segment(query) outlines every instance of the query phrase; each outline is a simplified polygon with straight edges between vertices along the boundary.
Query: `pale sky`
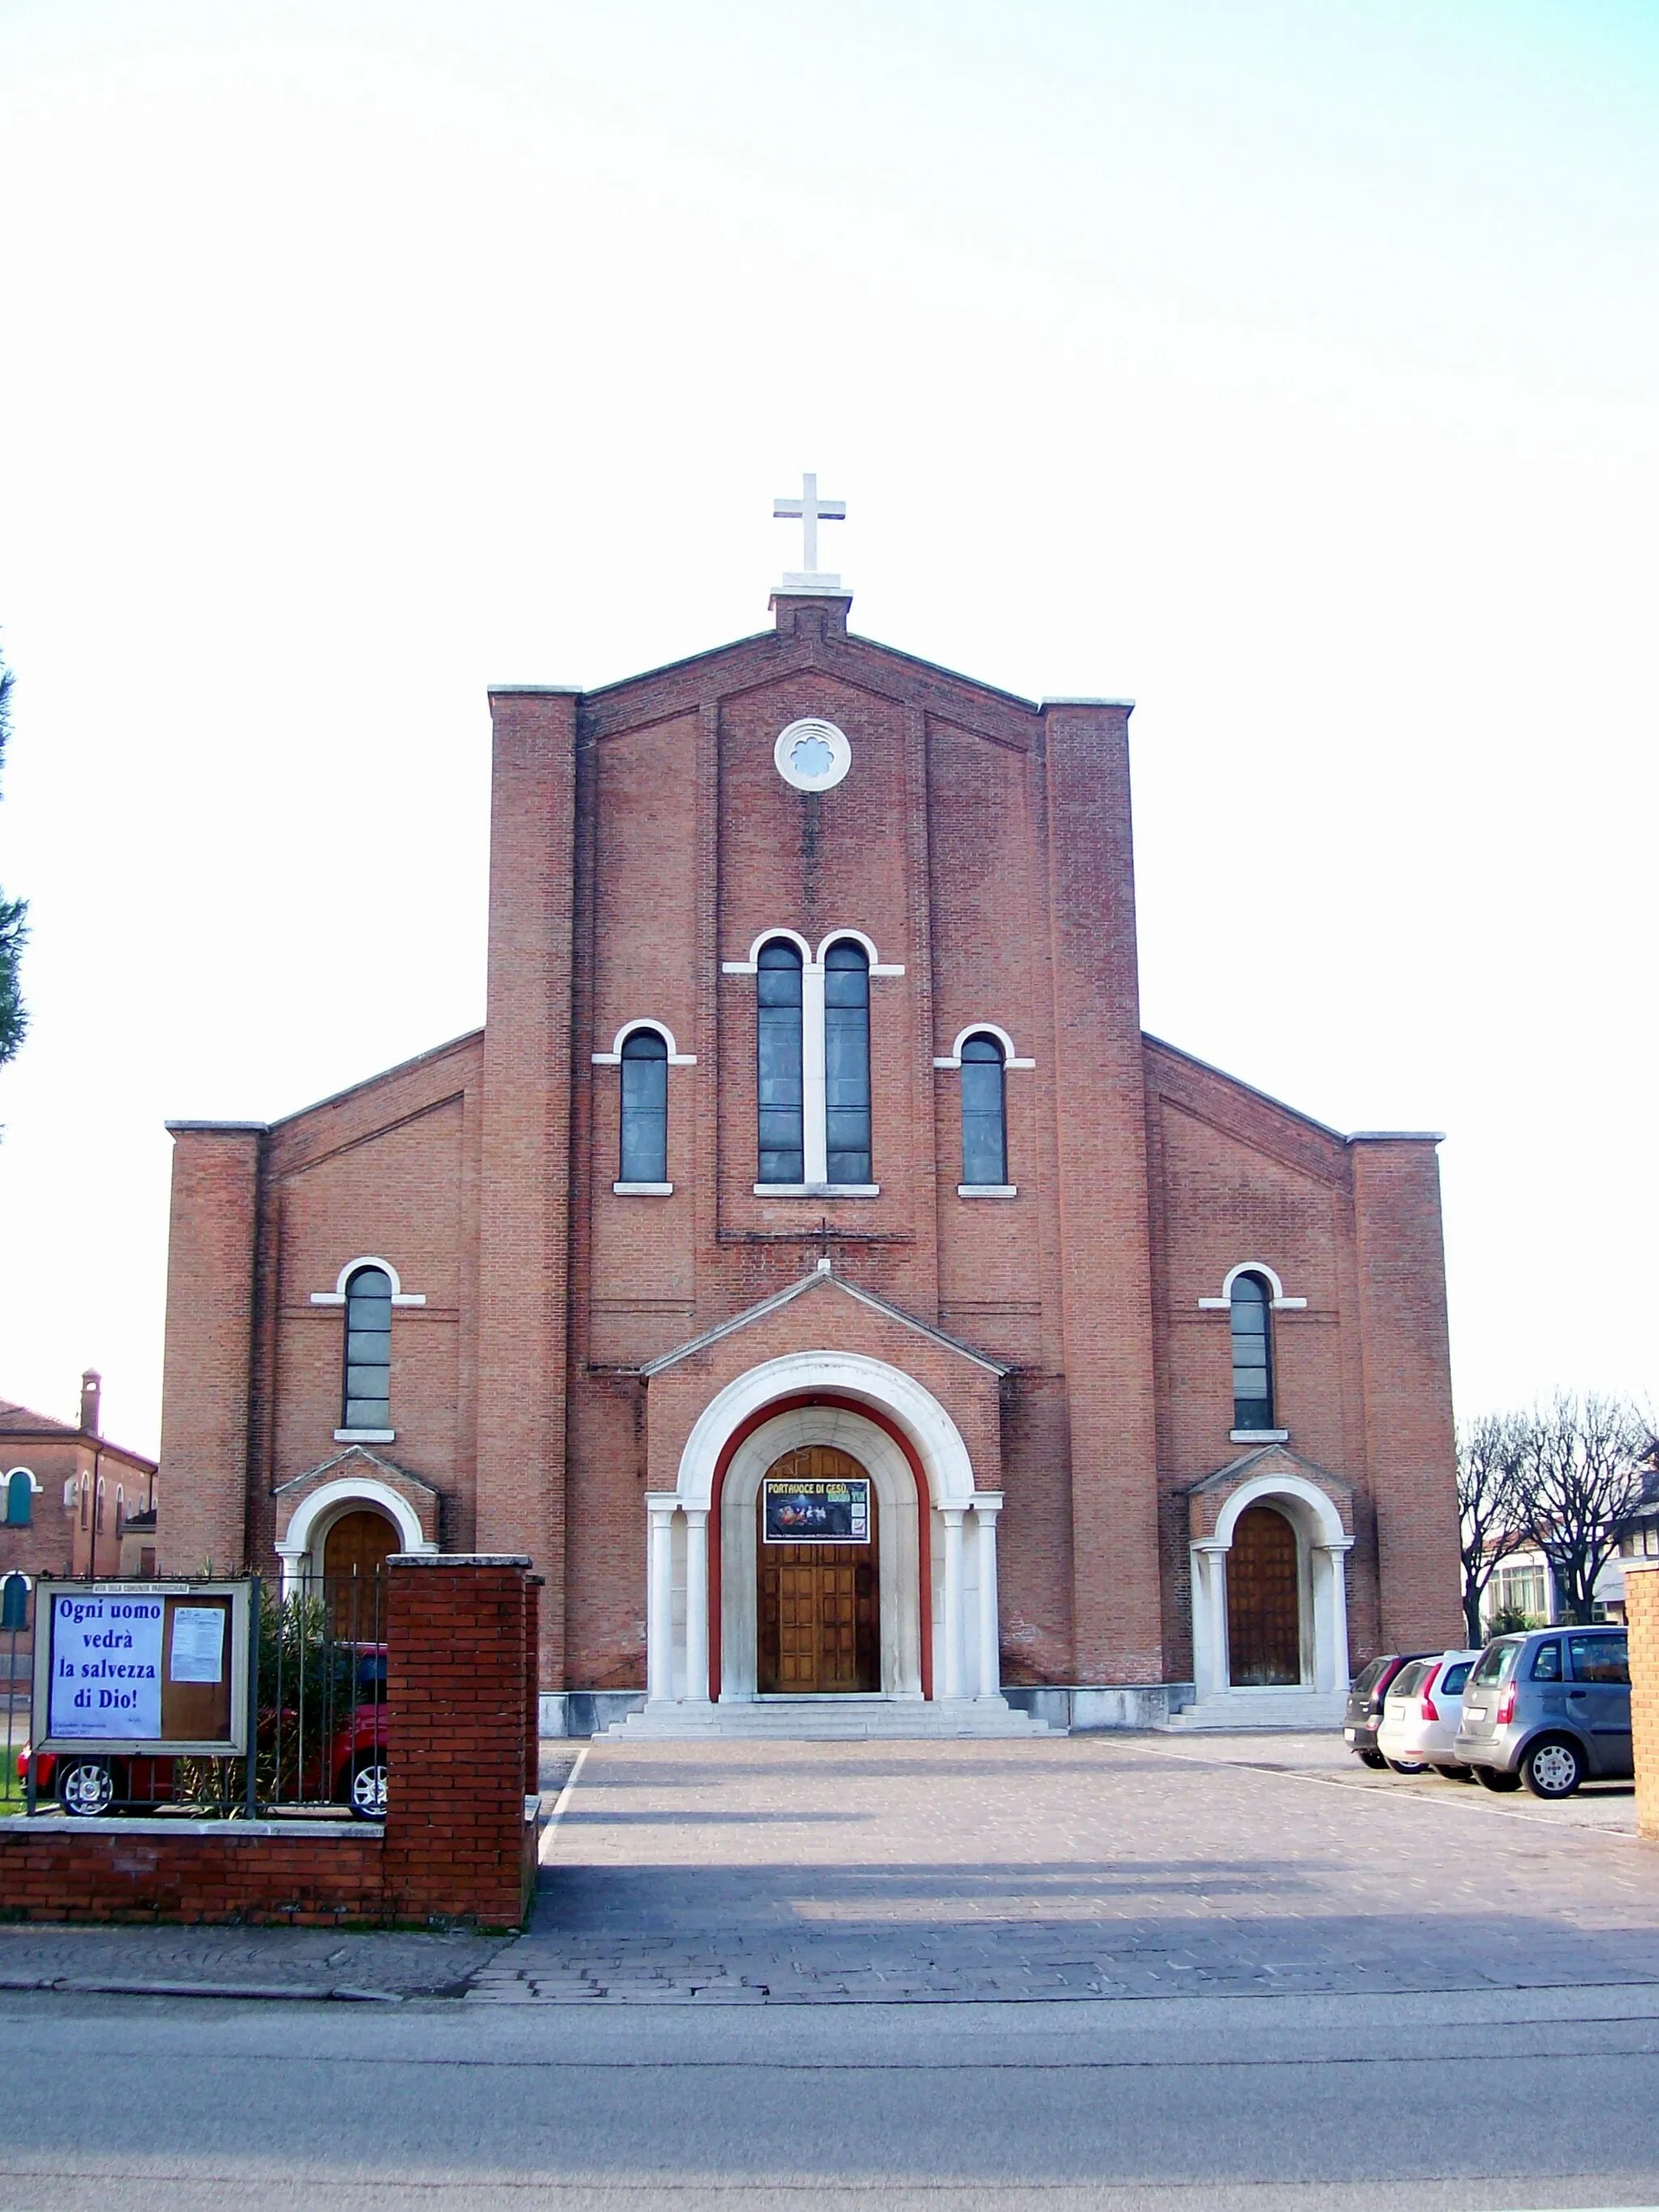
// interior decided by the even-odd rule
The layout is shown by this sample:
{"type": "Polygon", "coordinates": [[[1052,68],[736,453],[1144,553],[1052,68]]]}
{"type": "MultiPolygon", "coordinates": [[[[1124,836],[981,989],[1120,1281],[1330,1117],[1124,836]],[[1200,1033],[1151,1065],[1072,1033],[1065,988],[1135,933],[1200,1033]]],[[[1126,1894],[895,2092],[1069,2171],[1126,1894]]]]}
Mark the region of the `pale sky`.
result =
{"type": "Polygon", "coordinates": [[[1659,16],[1650,4],[1057,0],[7,0],[0,13],[0,647],[18,677],[0,831],[0,887],[31,897],[30,1039],[0,1084],[0,1394],[70,1417],[84,1364],[103,1367],[107,1431],[143,1449],[158,1434],[171,1117],[276,1118],[482,1020],[490,682],[604,683],[767,626],[767,591],[799,547],[769,508],[811,467],[851,515],[824,535],[860,632],[1027,695],[1132,695],[1144,1020],[1150,1030],[1342,1128],[1440,1128],[1459,1413],[1585,1383],[1656,1395],[1654,947],[1656,520],[1659,491],[1659,16]]]}

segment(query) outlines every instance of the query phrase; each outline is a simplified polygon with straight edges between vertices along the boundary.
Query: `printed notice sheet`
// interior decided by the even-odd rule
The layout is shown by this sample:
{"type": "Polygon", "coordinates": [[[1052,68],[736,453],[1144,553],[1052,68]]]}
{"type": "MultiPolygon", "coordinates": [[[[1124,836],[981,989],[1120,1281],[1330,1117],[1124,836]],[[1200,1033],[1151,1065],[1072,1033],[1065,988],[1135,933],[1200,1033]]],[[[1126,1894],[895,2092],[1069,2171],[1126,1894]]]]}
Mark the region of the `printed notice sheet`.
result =
{"type": "Polygon", "coordinates": [[[222,1607],[195,1607],[178,1605],[173,1611],[168,1675],[173,1682],[217,1683],[222,1679],[224,1630],[228,1614],[222,1607]]]}

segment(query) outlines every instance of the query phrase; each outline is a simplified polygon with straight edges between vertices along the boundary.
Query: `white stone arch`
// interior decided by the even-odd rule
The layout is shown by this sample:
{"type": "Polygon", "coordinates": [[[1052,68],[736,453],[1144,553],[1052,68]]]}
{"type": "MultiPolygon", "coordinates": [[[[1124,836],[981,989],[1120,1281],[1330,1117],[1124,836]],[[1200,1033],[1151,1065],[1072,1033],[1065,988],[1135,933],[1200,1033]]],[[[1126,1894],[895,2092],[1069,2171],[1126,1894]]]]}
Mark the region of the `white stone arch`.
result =
{"type": "Polygon", "coordinates": [[[933,1686],[935,1698],[1000,1697],[995,1528],[1003,1495],[975,1490],[972,1463],[959,1429],[933,1393],[904,1371],[866,1355],[823,1350],[788,1354],[762,1364],[724,1386],[696,1419],[683,1449],[673,1492],[647,1494],[647,1689],[652,1702],[706,1700],[709,1677],[709,1523],[716,1468],[734,1433],[784,1398],[854,1400],[852,1407],[810,1402],[760,1421],[731,1455],[721,1500],[721,1700],[755,1698],[755,1500],[762,1473],[781,1455],[803,1443],[836,1443],[864,1464],[877,1488],[884,1697],[921,1696],[921,1510],[928,1513],[933,1686]],[[884,1425],[858,1409],[883,1412],[903,1433],[921,1468],[927,1496],[918,1499],[911,1459],[884,1425]]]}
{"type": "Polygon", "coordinates": [[[752,973],[757,970],[760,952],[769,941],[784,940],[794,945],[800,953],[804,969],[815,964],[812,949],[807,939],[798,932],[786,927],[778,926],[766,927],[753,939],[744,962],[723,963],[726,973],[752,973]]]}
{"type": "Polygon", "coordinates": [[[663,1039],[665,1046],[668,1062],[671,1066],[690,1066],[696,1065],[696,1056],[679,1052],[673,1032],[667,1024],[653,1018],[633,1018],[622,1024],[616,1032],[611,1049],[608,1052],[597,1052],[592,1054],[592,1064],[602,1066],[620,1065],[624,1044],[629,1036],[639,1031],[653,1032],[663,1039]]]}
{"type": "Polygon", "coordinates": [[[1259,1275],[1268,1285],[1272,1293],[1271,1303],[1273,1310],[1305,1310],[1308,1302],[1306,1297],[1285,1295],[1280,1277],[1272,1267],[1259,1260],[1250,1259],[1237,1263],[1229,1269],[1224,1278],[1219,1296],[1201,1297],[1197,1301],[1200,1309],[1212,1310],[1231,1310],[1232,1289],[1239,1277],[1247,1274],[1259,1275]]]}
{"type": "Polygon", "coordinates": [[[1296,1696],[1323,1701],[1319,1711],[1297,1718],[1338,1718],[1350,1681],[1346,1595],[1346,1556],[1354,1541],[1345,1531],[1340,1510],[1328,1492],[1310,1478],[1286,1468],[1267,1470],[1240,1485],[1220,1510],[1214,1534],[1191,1546],[1194,1674],[1198,1703],[1224,1697],[1232,1706],[1260,1708],[1264,1716],[1296,1696]],[[1284,1514],[1297,1539],[1301,1682],[1283,1687],[1235,1686],[1231,1684],[1227,1625],[1227,1563],[1241,1515],[1258,1504],[1271,1505],[1284,1514]]]}
{"type": "Polygon", "coordinates": [[[404,1291],[398,1269],[387,1260],[380,1255],[364,1254],[350,1260],[340,1269],[334,1291],[311,1292],[309,1302],[313,1305],[345,1305],[349,1280],[361,1269],[370,1267],[380,1268],[388,1276],[392,1287],[392,1303],[393,1306],[418,1307],[426,1305],[426,1295],[404,1291]]]}
{"type": "Polygon", "coordinates": [[[936,1069],[957,1069],[961,1067],[963,1046],[972,1036],[983,1035],[994,1037],[1002,1048],[1005,1067],[1025,1069],[1036,1066],[1035,1059],[1019,1055],[1011,1034],[997,1023],[981,1020],[967,1024],[957,1033],[949,1054],[936,1056],[933,1063],[936,1069]]]}
{"type": "Polygon", "coordinates": [[[44,1495],[42,1484],[31,1468],[20,1465],[6,1470],[0,1477],[0,1494],[3,1494],[3,1487],[9,1485],[15,1475],[22,1475],[27,1480],[33,1496],[44,1495]]]}
{"type": "Polygon", "coordinates": [[[391,1486],[371,1476],[353,1474],[325,1484],[300,1499],[275,1547],[282,1560],[284,1593],[308,1574],[322,1573],[325,1544],[329,1529],[349,1511],[367,1509],[379,1510],[393,1522],[402,1552],[435,1554],[440,1547],[425,1536],[414,1506],[391,1486]]]}

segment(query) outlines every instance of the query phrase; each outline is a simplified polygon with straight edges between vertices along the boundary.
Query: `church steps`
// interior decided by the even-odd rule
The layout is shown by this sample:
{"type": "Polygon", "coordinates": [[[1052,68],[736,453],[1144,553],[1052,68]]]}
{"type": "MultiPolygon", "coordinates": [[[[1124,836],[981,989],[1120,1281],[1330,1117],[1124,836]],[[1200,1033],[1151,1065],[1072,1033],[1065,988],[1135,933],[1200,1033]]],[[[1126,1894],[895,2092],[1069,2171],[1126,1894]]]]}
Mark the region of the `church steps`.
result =
{"type": "Polygon", "coordinates": [[[702,1705],[659,1705],[629,1715],[605,1731],[606,1737],[629,1741],[769,1740],[846,1741],[1040,1737],[1056,1734],[1046,1723],[1010,1708],[1001,1698],[838,1702],[813,1698],[702,1705]]]}

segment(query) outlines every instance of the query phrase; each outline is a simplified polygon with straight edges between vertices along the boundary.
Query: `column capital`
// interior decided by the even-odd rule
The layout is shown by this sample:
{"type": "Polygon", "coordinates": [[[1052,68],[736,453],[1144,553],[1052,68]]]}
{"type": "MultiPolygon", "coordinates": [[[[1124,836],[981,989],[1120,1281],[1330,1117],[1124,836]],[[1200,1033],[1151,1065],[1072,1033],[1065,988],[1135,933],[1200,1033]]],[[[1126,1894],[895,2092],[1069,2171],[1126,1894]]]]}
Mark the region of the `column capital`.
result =
{"type": "Polygon", "coordinates": [[[948,1505],[940,1509],[947,1528],[959,1528],[963,1526],[968,1508],[963,1505],[948,1505]]]}
{"type": "Polygon", "coordinates": [[[647,1492],[644,1500],[648,1513],[653,1517],[668,1517],[680,1507],[681,1501],[677,1492],[647,1492]]]}
{"type": "Polygon", "coordinates": [[[982,1491],[975,1492],[971,1505],[976,1516],[988,1519],[994,1518],[1004,1509],[1005,1495],[1001,1491],[982,1491]]]}

